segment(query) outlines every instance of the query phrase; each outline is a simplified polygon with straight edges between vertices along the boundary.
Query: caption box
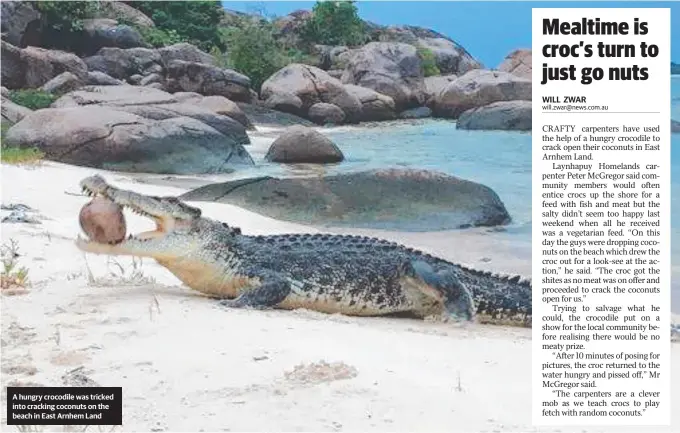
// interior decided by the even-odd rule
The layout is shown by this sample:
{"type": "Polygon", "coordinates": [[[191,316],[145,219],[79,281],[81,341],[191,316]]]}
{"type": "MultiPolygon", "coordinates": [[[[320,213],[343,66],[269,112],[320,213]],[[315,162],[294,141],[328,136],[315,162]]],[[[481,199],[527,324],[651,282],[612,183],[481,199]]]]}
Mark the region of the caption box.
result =
{"type": "Polygon", "coordinates": [[[7,387],[7,425],[122,425],[122,387],[7,387]]]}

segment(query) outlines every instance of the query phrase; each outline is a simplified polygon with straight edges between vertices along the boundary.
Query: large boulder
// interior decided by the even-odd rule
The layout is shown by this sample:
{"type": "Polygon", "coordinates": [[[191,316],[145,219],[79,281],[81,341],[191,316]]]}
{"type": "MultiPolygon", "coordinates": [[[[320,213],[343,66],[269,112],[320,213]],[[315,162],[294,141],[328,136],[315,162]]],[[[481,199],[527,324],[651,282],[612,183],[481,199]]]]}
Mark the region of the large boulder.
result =
{"type": "Polygon", "coordinates": [[[178,43],[168,46],[162,47],[157,50],[161,56],[165,64],[169,64],[172,60],[178,60],[190,62],[201,63],[209,65],[215,65],[215,58],[211,55],[202,51],[194,45],[187,43],[178,43]]]}
{"type": "Polygon", "coordinates": [[[0,29],[2,33],[3,40],[7,41],[8,43],[18,47],[25,47],[35,41],[31,41],[35,36],[33,33],[38,30],[40,23],[40,14],[29,1],[2,1],[0,4],[1,9],[0,18],[0,29]]]}
{"type": "Polygon", "coordinates": [[[437,66],[441,74],[452,74],[461,75],[473,69],[477,69],[482,68],[482,64],[471,56],[463,47],[449,39],[439,37],[437,38],[419,38],[418,45],[431,51],[434,55],[437,66]]]}
{"type": "Polygon", "coordinates": [[[501,64],[496,68],[500,71],[507,72],[517,76],[531,80],[532,78],[532,53],[531,49],[519,49],[508,54],[501,64]]]}
{"type": "Polygon", "coordinates": [[[2,82],[4,86],[10,89],[29,88],[36,88],[43,85],[53,78],[64,72],[69,72],[82,80],[87,79],[87,65],[74,54],[56,50],[49,50],[31,46],[24,48],[19,48],[2,41],[1,46],[1,58],[2,82]]]}
{"type": "Polygon", "coordinates": [[[83,86],[84,82],[80,78],[69,72],[63,72],[63,73],[52,79],[43,85],[41,88],[45,92],[58,95],[70,92],[83,86]]]}
{"type": "Polygon", "coordinates": [[[251,98],[250,88],[251,82],[247,76],[230,69],[223,69],[213,65],[203,63],[179,60],[171,60],[167,66],[167,77],[166,88],[171,92],[194,92],[208,96],[216,95],[225,97],[233,101],[249,102],[251,98]]]}
{"type": "MultiPolygon", "coordinates": [[[[320,102],[333,104],[339,107],[345,113],[345,122],[350,123],[358,122],[361,115],[362,105],[359,99],[350,94],[339,80],[332,77],[324,71],[316,67],[300,64],[290,64],[275,73],[263,83],[260,93],[261,98],[267,101],[267,105],[271,107],[275,106],[272,97],[276,95],[276,101],[292,100],[289,95],[293,95],[301,101],[302,105],[299,110],[295,109],[292,113],[306,116],[310,107],[320,102]]],[[[282,103],[277,101],[277,105],[281,110],[287,107],[282,103]]]]}
{"type": "Polygon", "coordinates": [[[166,92],[160,90],[136,86],[125,85],[121,86],[87,86],[64,95],[53,103],[52,107],[56,108],[97,105],[114,106],[139,105],[155,105],[176,103],[180,101],[172,95],[166,92]]]}
{"type": "Polygon", "coordinates": [[[99,18],[107,18],[117,20],[123,22],[130,23],[137,27],[144,28],[151,28],[155,27],[153,20],[139,10],[121,1],[103,1],[98,4],[96,16],[99,18]]]}
{"type": "Polygon", "coordinates": [[[402,43],[373,42],[366,45],[352,55],[342,76],[342,82],[349,84],[354,84],[372,89],[393,99],[398,111],[422,105],[425,100],[423,71],[421,61],[414,46],[402,43]]]}
{"type": "Polygon", "coordinates": [[[141,77],[156,73],[160,73],[164,71],[163,59],[157,50],[146,48],[134,48],[124,49],[112,47],[107,47],[98,51],[96,55],[84,58],[86,65],[90,71],[96,71],[104,73],[116,79],[125,81],[134,84],[133,76],[137,75],[141,77]]]}
{"type": "Polygon", "coordinates": [[[311,121],[291,113],[275,110],[260,104],[244,103],[236,103],[239,107],[254,124],[265,127],[278,129],[295,125],[310,126],[315,125],[311,121]]]}
{"type": "Polygon", "coordinates": [[[439,117],[456,118],[464,111],[490,104],[494,102],[514,100],[531,100],[531,81],[516,76],[506,72],[477,69],[474,69],[448,84],[434,99],[432,106],[434,114],[439,117]]]}
{"type": "Polygon", "coordinates": [[[329,226],[348,225],[354,227],[367,227],[398,230],[440,230],[479,226],[492,226],[509,223],[510,217],[503,203],[494,191],[481,184],[440,173],[422,170],[402,169],[379,170],[310,178],[277,178],[267,177],[234,181],[208,185],[189,192],[181,196],[182,200],[229,203],[274,218],[306,224],[329,226]]]}
{"type": "Polygon", "coordinates": [[[505,101],[497,102],[484,106],[467,110],[460,115],[457,121],[457,128],[469,130],[507,130],[530,131],[532,127],[532,105],[531,101],[517,100],[519,101],[505,101]]]}
{"type": "Polygon", "coordinates": [[[134,28],[127,25],[120,25],[115,19],[99,18],[83,20],[83,30],[80,42],[81,46],[81,54],[85,56],[90,56],[96,53],[103,47],[115,47],[123,49],[141,47],[146,47],[147,45],[140,33],[134,28]]]}
{"type": "Polygon", "coordinates": [[[222,96],[203,96],[197,93],[189,92],[179,92],[172,95],[181,102],[185,102],[199,107],[208,109],[215,113],[227,116],[236,120],[249,130],[254,130],[255,128],[251,121],[236,103],[222,96]]]}
{"type": "Polygon", "coordinates": [[[274,93],[269,96],[264,103],[265,106],[272,109],[297,115],[305,115],[305,110],[303,107],[303,101],[295,94],[287,92],[282,92],[280,93],[274,93]]]}
{"type": "Polygon", "coordinates": [[[207,124],[235,143],[246,144],[250,142],[245,129],[245,125],[224,113],[224,105],[219,105],[217,101],[210,101],[204,104],[199,100],[182,100],[170,94],[160,90],[148,87],[126,86],[89,86],[67,94],[55,101],[51,106],[58,108],[80,106],[97,106],[114,107],[118,110],[135,114],[152,120],[162,120],[179,117],[189,117],[207,124]]]}
{"type": "Polygon", "coordinates": [[[428,105],[432,103],[434,99],[441,91],[447,87],[450,82],[454,81],[459,77],[456,75],[444,75],[440,76],[434,76],[426,77],[424,81],[425,85],[426,99],[426,104],[428,105]]]}
{"type": "Polygon", "coordinates": [[[96,71],[89,71],[87,75],[87,79],[86,84],[89,85],[119,85],[126,84],[122,81],[114,78],[102,72],[96,71]]]}
{"type": "Polygon", "coordinates": [[[379,93],[371,89],[355,85],[349,84],[344,87],[349,93],[359,99],[362,105],[361,121],[376,121],[391,120],[396,117],[394,100],[390,97],[379,93]]]}
{"type": "Polygon", "coordinates": [[[253,165],[252,160],[241,144],[229,139],[217,130],[198,120],[186,116],[171,117],[157,120],[122,111],[119,107],[90,105],[73,107],[44,109],[33,112],[9,129],[4,141],[7,145],[22,147],[38,147],[50,159],[70,164],[118,171],[181,174],[226,173],[238,165],[253,165]]]}
{"type": "Polygon", "coordinates": [[[339,148],[326,136],[311,128],[303,126],[297,125],[286,129],[271,145],[265,157],[267,161],[283,163],[313,163],[320,164],[341,162],[344,158],[344,156],[339,148]]]}
{"type": "Polygon", "coordinates": [[[15,124],[22,120],[26,116],[33,112],[28,108],[17,104],[13,102],[9,99],[3,95],[1,99],[0,108],[3,123],[15,124]]]}
{"type": "Polygon", "coordinates": [[[316,103],[310,107],[308,114],[308,118],[317,124],[322,125],[332,124],[333,125],[339,125],[343,123],[345,118],[344,112],[336,105],[327,103],[316,103]]]}

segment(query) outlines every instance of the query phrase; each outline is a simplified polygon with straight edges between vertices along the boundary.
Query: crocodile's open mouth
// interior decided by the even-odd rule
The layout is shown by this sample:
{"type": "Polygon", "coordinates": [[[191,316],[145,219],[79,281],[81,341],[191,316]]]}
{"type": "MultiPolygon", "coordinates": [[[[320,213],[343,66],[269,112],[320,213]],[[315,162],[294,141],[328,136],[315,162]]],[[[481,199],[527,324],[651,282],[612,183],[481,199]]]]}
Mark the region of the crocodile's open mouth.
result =
{"type": "MultiPolygon", "coordinates": [[[[175,197],[161,197],[142,195],[132,191],[119,189],[108,184],[101,176],[95,175],[82,180],[80,185],[84,193],[92,197],[102,197],[120,206],[124,212],[125,208],[133,213],[152,220],[156,229],[135,234],[130,234],[125,238],[111,244],[105,244],[88,238],[87,240],[79,239],[78,243],[82,246],[86,243],[90,246],[97,245],[121,246],[123,244],[145,242],[162,238],[175,231],[191,227],[192,221],[201,215],[200,209],[192,207],[183,203],[175,197]]],[[[125,221],[125,213],[121,216],[125,221]]]]}
{"type": "MultiPolygon", "coordinates": [[[[164,236],[173,230],[176,221],[175,219],[156,215],[146,212],[139,207],[131,203],[121,203],[113,198],[101,193],[95,193],[83,186],[83,192],[94,199],[100,197],[109,200],[122,208],[121,217],[126,228],[129,227],[125,213],[126,209],[132,213],[146,218],[154,222],[155,229],[134,234],[132,233],[126,233],[127,236],[118,241],[114,241],[107,243],[110,245],[116,245],[124,242],[133,240],[138,241],[146,241],[159,238],[164,236]]],[[[88,235],[87,242],[101,243],[92,239],[91,240],[88,235]]],[[[115,224],[112,220],[110,223],[115,224]]]]}

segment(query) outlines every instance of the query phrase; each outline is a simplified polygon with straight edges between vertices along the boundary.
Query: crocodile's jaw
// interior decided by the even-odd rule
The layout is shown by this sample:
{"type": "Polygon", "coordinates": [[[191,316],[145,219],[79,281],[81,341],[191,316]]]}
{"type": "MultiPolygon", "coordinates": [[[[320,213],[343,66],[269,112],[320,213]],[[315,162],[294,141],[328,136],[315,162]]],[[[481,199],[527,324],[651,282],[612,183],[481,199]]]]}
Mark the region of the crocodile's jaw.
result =
{"type": "Polygon", "coordinates": [[[129,255],[143,257],[151,257],[158,260],[172,260],[187,256],[200,247],[201,236],[196,232],[197,226],[208,222],[201,218],[201,213],[200,209],[189,206],[172,197],[158,197],[141,195],[132,191],[119,189],[107,184],[104,179],[99,176],[92,176],[81,181],[81,186],[84,192],[91,196],[102,196],[125,208],[129,209],[133,212],[153,220],[156,226],[155,230],[129,236],[127,239],[115,244],[100,243],[91,240],[78,237],[76,241],[76,246],[83,251],[97,254],[118,255],[129,255]],[[195,232],[190,237],[189,232],[195,232]]]}

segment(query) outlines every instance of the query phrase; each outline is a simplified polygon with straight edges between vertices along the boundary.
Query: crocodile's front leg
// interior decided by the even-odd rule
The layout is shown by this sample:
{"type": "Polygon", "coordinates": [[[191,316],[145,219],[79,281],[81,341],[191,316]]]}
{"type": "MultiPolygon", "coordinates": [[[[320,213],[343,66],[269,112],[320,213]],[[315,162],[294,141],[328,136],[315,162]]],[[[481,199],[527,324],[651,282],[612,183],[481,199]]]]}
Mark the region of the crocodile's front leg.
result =
{"type": "Polygon", "coordinates": [[[227,307],[236,308],[243,308],[262,309],[275,306],[283,301],[291,293],[291,287],[288,281],[276,273],[265,273],[257,276],[261,282],[259,286],[249,289],[234,299],[222,300],[220,304],[227,307]]]}

